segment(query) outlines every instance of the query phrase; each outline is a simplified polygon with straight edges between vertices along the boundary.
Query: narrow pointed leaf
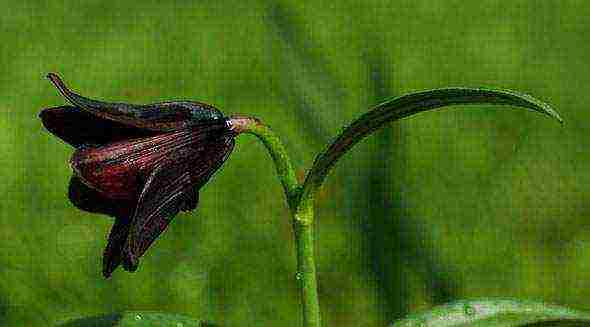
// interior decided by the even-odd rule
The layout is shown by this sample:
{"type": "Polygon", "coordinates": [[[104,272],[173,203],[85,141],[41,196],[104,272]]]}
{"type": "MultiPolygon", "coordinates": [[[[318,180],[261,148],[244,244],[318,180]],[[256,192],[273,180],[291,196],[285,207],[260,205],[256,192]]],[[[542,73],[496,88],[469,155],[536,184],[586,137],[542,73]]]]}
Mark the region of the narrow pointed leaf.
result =
{"type": "Polygon", "coordinates": [[[378,105],[348,126],[326,149],[316,157],[312,168],[306,178],[303,188],[303,198],[310,197],[323,182],[333,165],[349,150],[357,143],[365,137],[389,123],[418,113],[448,106],[459,105],[486,104],[506,105],[514,107],[526,108],[552,117],[562,123],[562,119],[556,111],[549,105],[528,95],[506,90],[496,90],[477,88],[463,88],[455,87],[422,91],[393,98],[378,105]]]}
{"type": "Polygon", "coordinates": [[[476,326],[481,327],[492,326],[497,327],[520,326],[585,326],[590,325],[590,314],[555,305],[551,305],[540,302],[522,301],[503,299],[501,300],[482,300],[460,301],[434,308],[428,311],[412,314],[406,318],[392,323],[389,327],[409,327],[413,326],[428,327],[459,327],[476,326]]]}
{"type": "Polygon", "coordinates": [[[160,326],[172,326],[195,327],[211,327],[216,325],[182,315],[159,312],[123,312],[121,313],[117,313],[105,315],[82,318],[69,321],[58,325],[62,327],[71,327],[94,326],[99,327],[114,326],[127,327],[160,326]]]}

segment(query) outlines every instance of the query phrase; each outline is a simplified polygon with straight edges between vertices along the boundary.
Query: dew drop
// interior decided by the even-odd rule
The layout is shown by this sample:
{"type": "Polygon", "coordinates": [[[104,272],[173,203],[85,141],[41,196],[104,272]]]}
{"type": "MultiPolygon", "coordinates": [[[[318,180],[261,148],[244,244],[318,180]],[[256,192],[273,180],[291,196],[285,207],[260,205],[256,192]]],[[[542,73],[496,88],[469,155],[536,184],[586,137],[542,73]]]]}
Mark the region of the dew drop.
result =
{"type": "Polygon", "coordinates": [[[296,280],[302,280],[302,274],[301,272],[297,272],[295,275],[296,280]]]}

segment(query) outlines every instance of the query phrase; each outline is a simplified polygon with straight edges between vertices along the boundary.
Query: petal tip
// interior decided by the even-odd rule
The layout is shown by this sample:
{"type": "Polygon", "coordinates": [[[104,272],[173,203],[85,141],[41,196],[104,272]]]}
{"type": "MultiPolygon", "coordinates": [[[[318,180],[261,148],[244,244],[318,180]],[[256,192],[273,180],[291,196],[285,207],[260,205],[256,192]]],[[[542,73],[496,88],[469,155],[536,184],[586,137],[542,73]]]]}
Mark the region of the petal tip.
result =
{"type": "Polygon", "coordinates": [[[51,72],[46,75],[46,76],[62,94],[62,95],[67,97],[68,90],[64,83],[58,74],[51,72]]]}
{"type": "Polygon", "coordinates": [[[53,81],[54,80],[60,80],[60,78],[58,74],[53,72],[49,72],[46,76],[46,78],[47,78],[53,81]]]}
{"type": "Polygon", "coordinates": [[[124,269],[129,272],[134,272],[137,270],[139,263],[139,258],[128,248],[123,251],[124,256],[122,264],[124,269]]]}
{"type": "Polygon", "coordinates": [[[47,117],[46,108],[42,109],[38,114],[38,118],[41,118],[43,120],[44,117],[47,117]]]}
{"type": "Polygon", "coordinates": [[[112,275],[112,272],[107,270],[103,270],[102,274],[105,279],[110,279],[112,275]]]}

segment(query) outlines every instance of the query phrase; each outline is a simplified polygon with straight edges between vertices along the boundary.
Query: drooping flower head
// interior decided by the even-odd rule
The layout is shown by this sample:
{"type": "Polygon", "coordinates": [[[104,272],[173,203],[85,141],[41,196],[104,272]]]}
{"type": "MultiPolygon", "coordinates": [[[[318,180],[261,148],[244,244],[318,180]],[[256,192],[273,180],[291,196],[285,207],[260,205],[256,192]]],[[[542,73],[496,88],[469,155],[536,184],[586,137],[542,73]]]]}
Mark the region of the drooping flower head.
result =
{"type": "Polygon", "coordinates": [[[60,106],[42,110],[39,116],[47,130],[76,148],[70,162],[73,172],[69,187],[69,199],[77,208],[90,212],[106,214],[115,218],[103,257],[103,275],[108,278],[121,263],[127,271],[136,271],[140,258],[147,249],[167,227],[174,216],[180,211],[190,211],[197,207],[199,190],[221,166],[234,148],[234,139],[241,131],[239,120],[226,117],[217,109],[207,104],[191,101],[164,102],[145,105],[103,102],[87,98],[70,91],[56,74],[51,73],[47,76],[71,105],[60,106]]]}

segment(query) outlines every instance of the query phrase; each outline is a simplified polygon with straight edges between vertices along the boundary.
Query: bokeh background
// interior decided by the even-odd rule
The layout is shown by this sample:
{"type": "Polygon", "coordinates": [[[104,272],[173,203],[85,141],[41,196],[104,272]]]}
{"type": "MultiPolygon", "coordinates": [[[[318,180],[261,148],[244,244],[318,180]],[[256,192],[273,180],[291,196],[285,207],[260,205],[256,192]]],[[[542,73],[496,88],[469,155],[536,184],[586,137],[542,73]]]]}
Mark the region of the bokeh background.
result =
{"type": "Polygon", "coordinates": [[[0,25],[0,326],[46,326],[77,317],[129,310],[167,310],[232,326],[299,326],[301,322],[293,238],[285,199],[266,150],[251,136],[240,137],[233,155],[201,192],[199,210],[179,215],[143,258],[139,270],[132,274],[119,270],[108,281],[101,277],[101,256],[112,221],[109,217],[77,211],[66,198],[71,148],[44,130],[36,114],[43,108],[66,103],[44,76],[49,71],[59,72],[73,89],[89,97],[120,102],[145,103],[174,99],[193,99],[213,104],[227,113],[244,113],[261,118],[281,136],[301,176],[340,128],[385,98],[417,90],[449,86],[486,86],[519,90],[553,104],[566,120],[564,126],[536,113],[495,106],[464,107],[420,114],[391,125],[355,147],[335,168],[317,201],[317,246],[320,302],[325,326],[382,326],[410,312],[460,298],[503,297],[542,300],[590,311],[590,175],[589,90],[590,80],[590,7],[585,1],[287,1],[1,1],[0,25]]]}

